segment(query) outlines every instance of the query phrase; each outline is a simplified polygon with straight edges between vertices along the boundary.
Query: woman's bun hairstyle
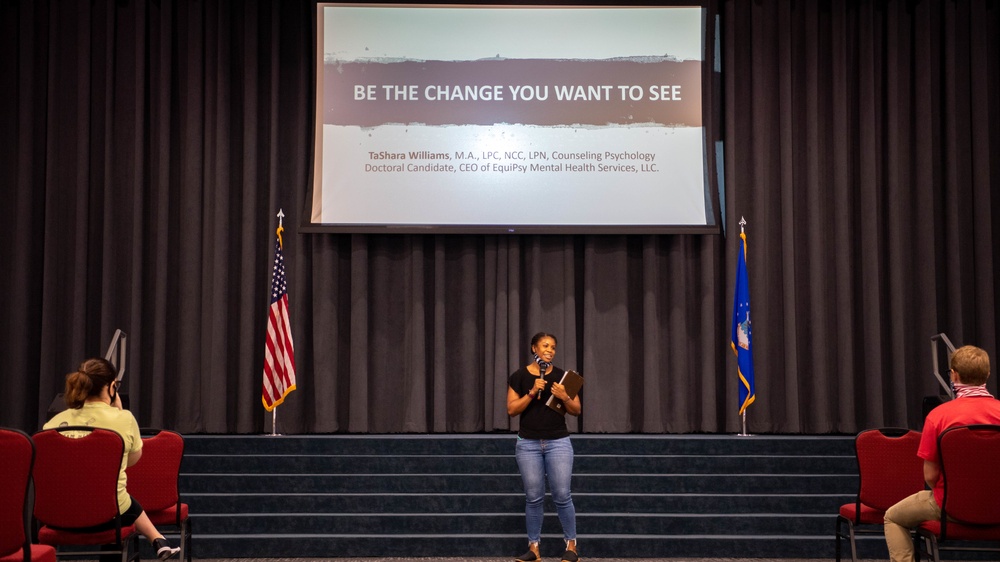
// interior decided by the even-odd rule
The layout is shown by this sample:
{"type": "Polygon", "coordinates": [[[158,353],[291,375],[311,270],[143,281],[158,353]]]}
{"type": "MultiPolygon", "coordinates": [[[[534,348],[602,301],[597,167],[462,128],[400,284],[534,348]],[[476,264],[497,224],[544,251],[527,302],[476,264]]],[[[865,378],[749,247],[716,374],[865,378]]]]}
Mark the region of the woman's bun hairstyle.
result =
{"type": "Polygon", "coordinates": [[[66,375],[64,399],[68,408],[75,409],[80,409],[90,396],[99,396],[103,388],[113,382],[116,376],[115,370],[109,361],[101,358],[91,358],[81,363],[77,370],[66,375]]]}

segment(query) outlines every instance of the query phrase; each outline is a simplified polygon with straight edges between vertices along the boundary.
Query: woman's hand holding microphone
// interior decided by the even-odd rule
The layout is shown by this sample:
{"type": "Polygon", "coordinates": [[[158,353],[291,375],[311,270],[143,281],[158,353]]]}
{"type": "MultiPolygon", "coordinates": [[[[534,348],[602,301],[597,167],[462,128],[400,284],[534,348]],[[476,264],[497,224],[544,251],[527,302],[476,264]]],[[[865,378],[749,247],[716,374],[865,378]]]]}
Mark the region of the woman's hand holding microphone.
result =
{"type": "Polygon", "coordinates": [[[527,394],[533,399],[540,397],[541,392],[543,391],[546,385],[546,382],[543,377],[540,376],[534,381],[534,385],[531,391],[527,394]]]}

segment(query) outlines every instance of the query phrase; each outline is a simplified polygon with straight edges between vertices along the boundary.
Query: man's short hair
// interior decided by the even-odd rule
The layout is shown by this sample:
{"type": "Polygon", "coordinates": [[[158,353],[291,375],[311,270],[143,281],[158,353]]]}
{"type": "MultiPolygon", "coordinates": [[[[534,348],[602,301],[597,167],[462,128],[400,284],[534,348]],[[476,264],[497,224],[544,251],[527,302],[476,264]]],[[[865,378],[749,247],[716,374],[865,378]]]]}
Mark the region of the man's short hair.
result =
{"type": "Polygon", "coordinates": [[[970,345],[959,347],[951,357],[950,363],[951,369],[956,371],[962,384],[978,386],[985,384],[990,374],[990,361],[986,351],[978,347],[970,345]]]}

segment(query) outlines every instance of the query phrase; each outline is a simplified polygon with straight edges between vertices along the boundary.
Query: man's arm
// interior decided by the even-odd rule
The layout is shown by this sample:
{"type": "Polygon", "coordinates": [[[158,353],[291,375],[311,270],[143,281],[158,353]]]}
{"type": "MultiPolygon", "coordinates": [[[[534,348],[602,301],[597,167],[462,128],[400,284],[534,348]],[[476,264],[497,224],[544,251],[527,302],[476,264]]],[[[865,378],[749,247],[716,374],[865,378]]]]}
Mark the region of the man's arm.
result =
{"type": "Polygon", "coordinates": [[[923,466],[923,473],[925,482],[933,489],[935,486],[940,476],[940,468],[938,464],[931,461],[925,460],[923,466]]]}

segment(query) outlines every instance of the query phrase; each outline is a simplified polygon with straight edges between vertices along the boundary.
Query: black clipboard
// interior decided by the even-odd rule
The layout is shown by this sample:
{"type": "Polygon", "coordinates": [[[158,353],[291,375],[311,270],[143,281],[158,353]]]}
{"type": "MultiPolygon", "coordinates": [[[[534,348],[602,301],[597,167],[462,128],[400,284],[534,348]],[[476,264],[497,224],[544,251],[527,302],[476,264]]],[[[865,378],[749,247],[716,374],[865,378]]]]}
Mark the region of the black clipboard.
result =
{"type": "MultiPolygon", "coordinates": [[[[558,383],[563,385],[567,393],[570,398],[575,398],[578,394],[583,385],[584,381],[583,377],[575,371],[571,370],[566,370],[558,383]]],[[[566,411],[562,401],[554,396],[550,396],[545,405],[559,413],[565,415],[566,411]]]]}

